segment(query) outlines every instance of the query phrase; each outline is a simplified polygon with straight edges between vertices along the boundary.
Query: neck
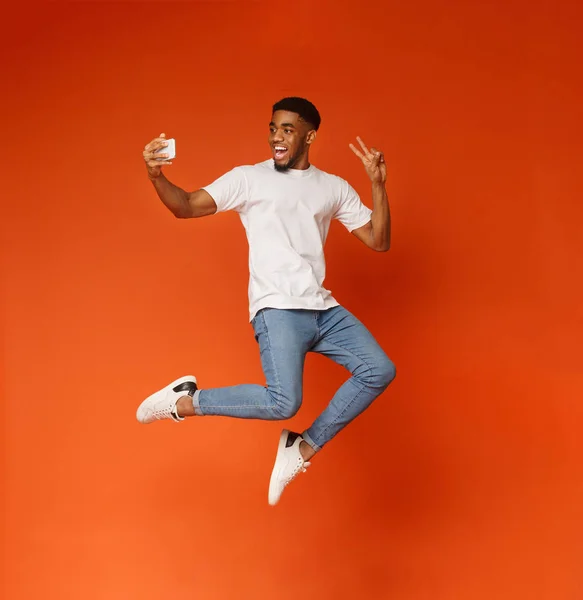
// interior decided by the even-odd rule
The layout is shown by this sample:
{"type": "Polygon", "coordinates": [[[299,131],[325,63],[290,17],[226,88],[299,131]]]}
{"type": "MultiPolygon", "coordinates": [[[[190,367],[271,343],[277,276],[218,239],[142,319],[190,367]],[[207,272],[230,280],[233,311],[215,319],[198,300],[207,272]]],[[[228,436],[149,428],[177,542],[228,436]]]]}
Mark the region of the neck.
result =
{"type": "Polygon", "coordinates": [[[307,153],[300,157],[296,163],[293,167],[293,169],[298,170],[305,170],[309,168],[310,166],[309,157],[307,153]]]}

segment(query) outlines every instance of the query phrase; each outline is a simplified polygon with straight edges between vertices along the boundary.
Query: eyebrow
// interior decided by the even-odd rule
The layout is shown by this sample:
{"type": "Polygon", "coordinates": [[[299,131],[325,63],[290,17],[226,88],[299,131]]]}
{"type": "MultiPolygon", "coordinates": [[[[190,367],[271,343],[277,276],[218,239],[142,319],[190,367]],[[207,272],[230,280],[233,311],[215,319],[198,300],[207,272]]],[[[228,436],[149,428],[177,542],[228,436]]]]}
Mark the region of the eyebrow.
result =
{"type": "MultiPolygon", "coordinates": [[[[288,127],[295,128],[295,125],[291,123],[283,123],[282,122],[281,127],[288,127]]],[[[272,123],[271,121],[270,126],[276,126],[276,125],[273,121],[272,123]]]]}

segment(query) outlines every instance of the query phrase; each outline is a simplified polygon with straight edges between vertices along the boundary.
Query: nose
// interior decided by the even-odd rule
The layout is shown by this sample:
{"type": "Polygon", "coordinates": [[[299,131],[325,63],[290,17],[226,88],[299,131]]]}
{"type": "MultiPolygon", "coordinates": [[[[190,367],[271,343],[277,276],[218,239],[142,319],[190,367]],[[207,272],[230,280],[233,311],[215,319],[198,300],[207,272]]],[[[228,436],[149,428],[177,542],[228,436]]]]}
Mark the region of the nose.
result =
{"type": "Polygon", "coordinates": [[[280,130],[278,128],[276,131],[272,133],[271,138],[273,142],[279,142],[283,141],[283,136],[280,130]]]}

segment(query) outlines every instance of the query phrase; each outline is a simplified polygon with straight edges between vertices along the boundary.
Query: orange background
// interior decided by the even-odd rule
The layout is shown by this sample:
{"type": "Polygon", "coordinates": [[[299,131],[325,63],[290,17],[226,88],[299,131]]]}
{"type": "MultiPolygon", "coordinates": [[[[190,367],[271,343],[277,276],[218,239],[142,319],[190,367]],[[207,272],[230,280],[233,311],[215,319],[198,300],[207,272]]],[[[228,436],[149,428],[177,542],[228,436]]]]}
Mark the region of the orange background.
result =
{"type": "MultiPolygon", "coordinates": [[[[257,2],[48,4],[5,17],[3,117],[3,386],[5,413],[5,582],[7,599],[207,600],[246,599],[579,600],[583,597],[582,287],[582,11],[575,2],[416,2],[257,2]],[[347,144],[358,135],[386,152],[394,226],[393,249],[387,254],[372,253],[336,223],[328,239],[328,285],[338,299],[366,323],[398,366],[398,378],[373,407],[332,442],[273,509],[267,505],[267,486],[281,423],[211,418],[143,427],[134,420],[137,403],[173,378],[193,372],[203,387],[263,381],[256,345],[247,320],[247,262],[245,234],[235,214],[179,222],[161,205],[146,178],[141,156],[144,144],[162,131],[177,139],[178,158],[167,174],[177,185],[195,190],[234,166],[264,160],[271,103],[288,94],[306,95],[320,108],[324,122],[311,160],[319,167],[347,178],[369,203],[367,178],[347,144]]],[[[296,430],[309,425],[347,375],[326,358],[308,357],[304,407],[289,425],[296,430]]]]}

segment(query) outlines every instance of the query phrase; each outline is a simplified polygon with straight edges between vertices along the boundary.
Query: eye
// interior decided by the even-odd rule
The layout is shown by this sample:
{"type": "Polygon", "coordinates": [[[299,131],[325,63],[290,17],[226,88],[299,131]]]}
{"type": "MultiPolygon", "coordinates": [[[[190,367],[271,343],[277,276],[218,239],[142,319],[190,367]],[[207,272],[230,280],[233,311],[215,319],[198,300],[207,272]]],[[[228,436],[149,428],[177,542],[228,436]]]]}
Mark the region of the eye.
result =
{"type": "Polygon", "coordinates": [[[287,134],[289,134],[293,132],[289,129],[285,129],[284,132],[287,134]]]}

